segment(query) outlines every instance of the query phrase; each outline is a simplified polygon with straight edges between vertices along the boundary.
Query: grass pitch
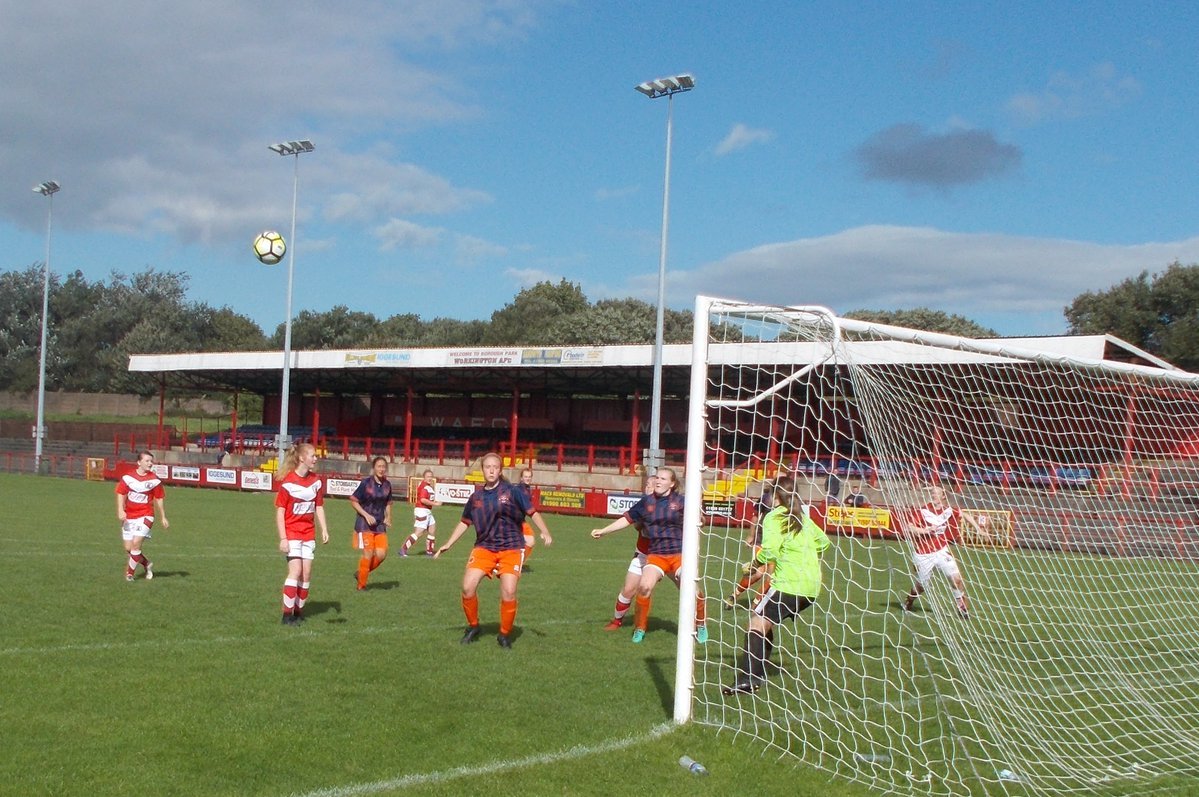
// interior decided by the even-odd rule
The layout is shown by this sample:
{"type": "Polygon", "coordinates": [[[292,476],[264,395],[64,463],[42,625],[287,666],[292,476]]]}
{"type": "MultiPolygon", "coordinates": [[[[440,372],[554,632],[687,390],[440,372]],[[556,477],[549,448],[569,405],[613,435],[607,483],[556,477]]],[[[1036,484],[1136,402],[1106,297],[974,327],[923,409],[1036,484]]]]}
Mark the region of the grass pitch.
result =
{"type": "MultiPolygon", "coordinates": [[[[512,651],[497,647],[498,585],[486,581],[479,592],[484,638],[469,647],[457,643],[464,625],[458,595],[470,534],[442,559],[397,556],[410,508],[398,504],[391,553],[364,592],[355,590],[356,552],[349,546],[352,512],[342,499],[327,502],[332,542],[318,550],[304,627],[281,627],[279,603],[285,566],[275,547],[273,496],[168,487],[169,530],[156,530],[145,551],[155,564],[155,580],[126,583],[112,484],[0,474],[7,513],[0,539],[0,666],[5,674],[0,716],[0,795],[434,795],[785,794],[791,797],[862,797],[872,792],[772,754],[745,737],[696,726],[677,728],[672,723],[677,594],[668,584],[657,592],[649,634],[642,645],[632,646],[628,631],[603,632],[632,550],[632,532],[595,542],[586,535],[596,519],[549,516],[555,546],[537,548],[520,586],[520,607],[512,651]],[[676,764],[684,753],[704,763],[711,775],[695,777],[676,764]]],[[[457,519],[454,507],[437,511],[443,540],[457,519]]],[[[1191,794],[1184,782],[1167,794],[1191,794]]]]}

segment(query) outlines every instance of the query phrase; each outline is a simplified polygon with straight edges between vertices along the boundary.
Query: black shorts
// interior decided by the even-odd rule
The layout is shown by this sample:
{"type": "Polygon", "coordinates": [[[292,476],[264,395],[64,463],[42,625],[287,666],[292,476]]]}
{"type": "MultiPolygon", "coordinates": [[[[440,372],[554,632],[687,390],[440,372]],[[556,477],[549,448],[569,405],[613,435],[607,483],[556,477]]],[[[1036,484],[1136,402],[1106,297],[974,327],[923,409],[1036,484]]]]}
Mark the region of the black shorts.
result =
{"type": "Polygon", "coordinates": [[[776,625],[798,614],[813,604],[812,598],[780,592],[772,588],[765,593],[753,606],[753,612],[776,625]]]}

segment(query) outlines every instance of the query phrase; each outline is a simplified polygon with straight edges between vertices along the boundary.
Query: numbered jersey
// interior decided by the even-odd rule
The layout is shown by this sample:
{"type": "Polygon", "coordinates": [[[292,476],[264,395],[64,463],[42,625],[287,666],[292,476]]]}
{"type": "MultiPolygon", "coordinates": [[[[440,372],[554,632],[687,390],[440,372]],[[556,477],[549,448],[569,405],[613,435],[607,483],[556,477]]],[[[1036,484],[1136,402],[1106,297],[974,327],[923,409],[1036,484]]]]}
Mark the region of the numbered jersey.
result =
{"type": "Polygon", "coordinates": [[[299,540],[315,540],[315,514],[317,506],[323,506],[324,496],[324,481],[313,472],[302,477],[291,471],[279,482],[275,505],[284,509],[285,534],[288,539],[299,540]]]}

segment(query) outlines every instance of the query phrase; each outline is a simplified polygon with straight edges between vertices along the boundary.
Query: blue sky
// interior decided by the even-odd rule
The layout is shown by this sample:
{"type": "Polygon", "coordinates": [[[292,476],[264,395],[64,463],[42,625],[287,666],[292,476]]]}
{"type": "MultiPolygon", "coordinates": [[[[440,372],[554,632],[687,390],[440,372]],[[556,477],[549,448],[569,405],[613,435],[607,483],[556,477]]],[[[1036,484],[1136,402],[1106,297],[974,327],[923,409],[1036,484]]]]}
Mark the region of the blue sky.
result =
{"type": "Polygon", "coordinates": [[[417,0],[329,3],[177,2],[33,3],[0,0],[0,269],[23,269],[44,258],[47,201],[29,188],[49,178],[64,186],[54,200],[53,269],[100,277],[152,267],[190,274],[190,298],[244,312],[270,332],[283,321],[286,268],[259,266],[248,246],[262,228],[289,233],[293,162],[266,149],[272,142],[310,137],[317,151],[301,157],[294,308],[324,311],[340,303],[381,317],[413,311],[424,317],[487,318],[525,287],[543,279],[576,281],[590,298],[656,297],[667,105],[633,91],[644,80],[689,71],[698,87],[675,98],[667,293],[670,307],[690,308],[697,293],[754,301],[828,305],[838,311],[928,306],[968,316],[1009,335],[1061,333],[1067,328],[1061,309],[1077,295],[1173,262],[1199,263],[1198,60],[1193,52],[1199,7],[1180,3],[718,3],[417,0]]]}

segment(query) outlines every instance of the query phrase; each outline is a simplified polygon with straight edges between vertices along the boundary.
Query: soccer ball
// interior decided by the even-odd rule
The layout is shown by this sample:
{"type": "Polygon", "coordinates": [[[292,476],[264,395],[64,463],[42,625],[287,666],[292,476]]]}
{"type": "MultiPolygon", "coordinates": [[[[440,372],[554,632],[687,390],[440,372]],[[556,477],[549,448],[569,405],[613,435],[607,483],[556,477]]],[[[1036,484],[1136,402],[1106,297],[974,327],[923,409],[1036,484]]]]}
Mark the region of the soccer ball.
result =
{"type": "Polygon", "coordinates": [[[277,231],[264,231],[255,238],[252,247],[255,255],[261,262],[267,265],[275,265],[281,261],[286,251],[286,245],[284,239],[277,231]]]}

